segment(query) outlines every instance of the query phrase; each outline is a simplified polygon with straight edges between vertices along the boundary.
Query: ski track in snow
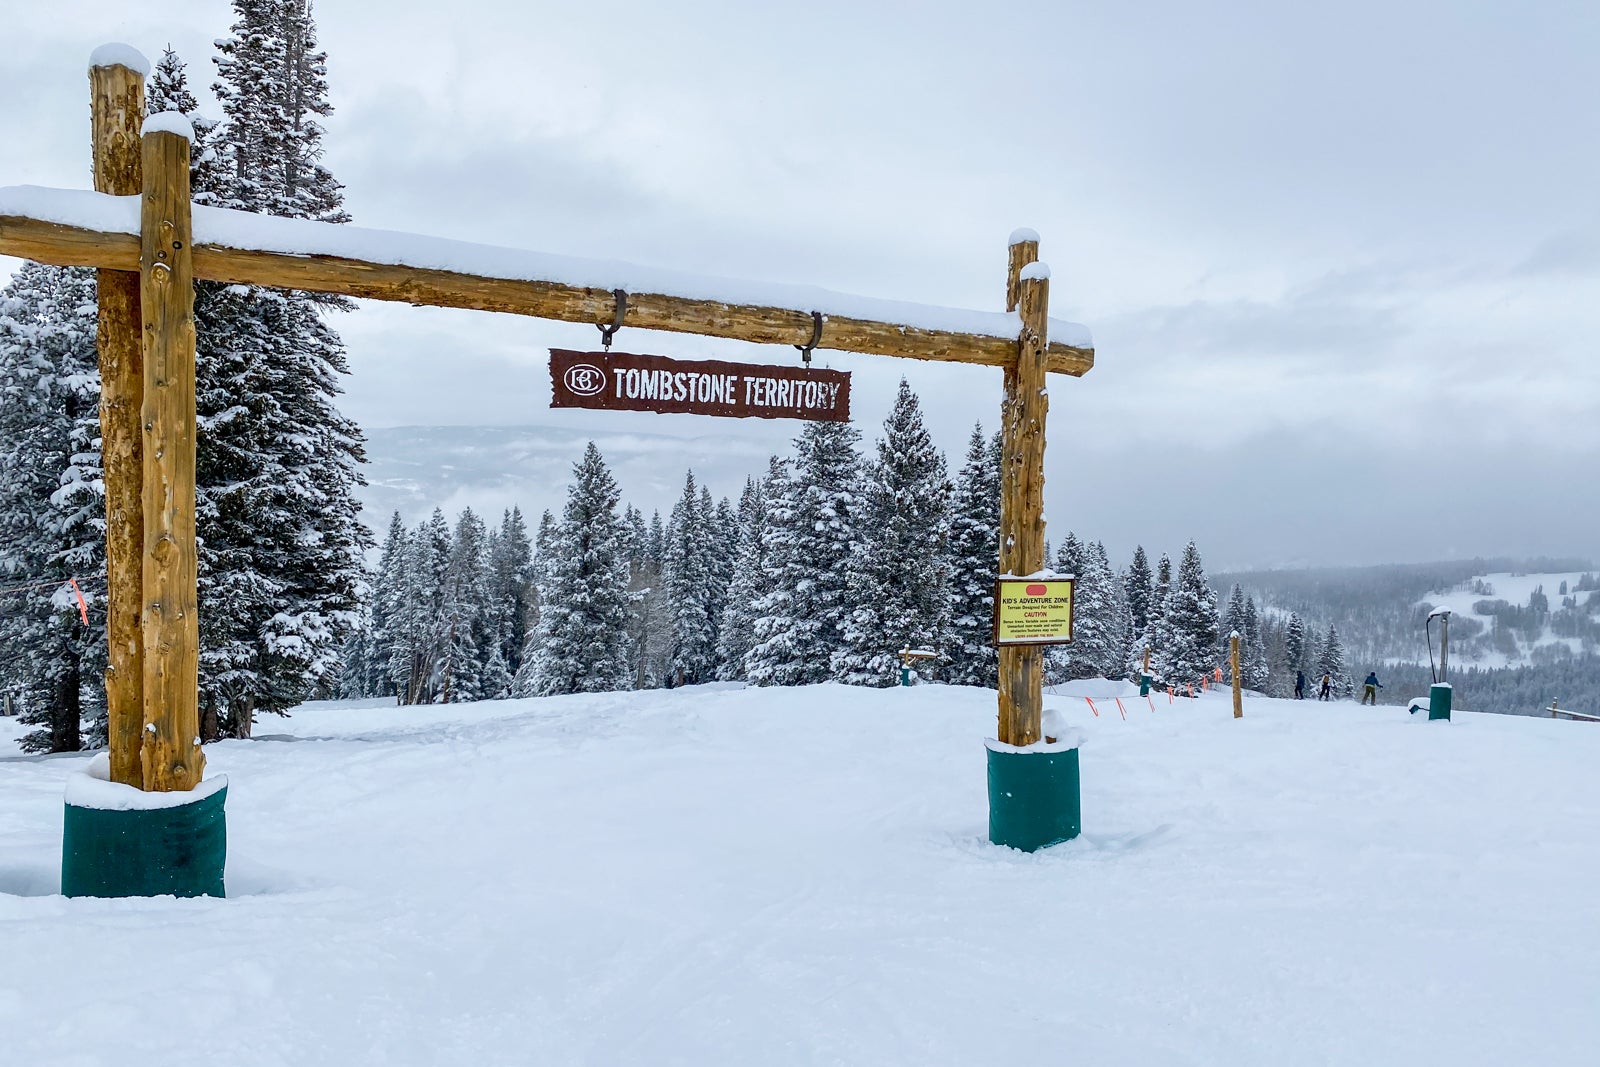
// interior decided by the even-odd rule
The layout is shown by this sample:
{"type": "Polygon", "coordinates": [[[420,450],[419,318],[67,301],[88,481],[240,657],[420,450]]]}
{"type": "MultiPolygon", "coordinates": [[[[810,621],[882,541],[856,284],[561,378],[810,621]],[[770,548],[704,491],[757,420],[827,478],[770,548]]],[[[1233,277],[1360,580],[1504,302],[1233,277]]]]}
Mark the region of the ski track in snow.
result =
{"type": "Polygon", "coordinates": [[[1150,708],[1114,683],[1075,683],[1049,699],[1083,730],[1084,835],[1031,856],[987,844],[983,736],[993,732],[994,693],[961,688],[743,690],[715,687],[407,709],[372,701],[310,706],[259,724],[257,739],[209,746],[209,769],[230,775],[228,900],[64,900],[57,893],[63,777],[88,757],[14,757],[15,721],[0,721],[0,997],[0,1063],[168,1064],[194,1056],[229,1065],[798,1063],[899,1064],[1591,1064],[1600,1034],[1600,833],[1600,729],[1579,723],[1468,714],[1430,725],[1395,708],[1252,699],[1235,722],[1225,692],[1150,708]],[[191,1029],[148,1026],[153,998],[170,989],[207,998],[191,1029]],[[1094,719],[1080,695],[1108,697],[1094,719]]]}

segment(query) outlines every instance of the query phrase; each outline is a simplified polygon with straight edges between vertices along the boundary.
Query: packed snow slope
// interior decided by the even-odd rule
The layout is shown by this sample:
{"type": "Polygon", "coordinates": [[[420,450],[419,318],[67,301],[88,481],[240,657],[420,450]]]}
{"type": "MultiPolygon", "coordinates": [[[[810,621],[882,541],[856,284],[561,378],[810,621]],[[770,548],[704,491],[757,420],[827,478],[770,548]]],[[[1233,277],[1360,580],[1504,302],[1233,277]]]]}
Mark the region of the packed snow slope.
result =
{"type": "Polygon", "coordinates": [[[1432,725],[1396,709],[1250,699],[1236,722],[1224,694],[1151,706],[1110,685],[1073,691],[1124,695],[1125,721],[1112,700],[1053,699],[1084,730],[1082,838],[1031,856],[987,844],[983,737],[994,719],[993,693],[962,688],[737,690],[711,688],[432,707],[318,704],[260,726],[261,738],[209,747],[210,771],[229,774],[230,900],[66,900],[57,893],[63,778],[87,758],[2,757],[0,780],[0,1062],[7,1064],[449,1065],[536,1064],[1586,1064],[1600,1046],[1600,726],[1475,714],[1432,725]]]}

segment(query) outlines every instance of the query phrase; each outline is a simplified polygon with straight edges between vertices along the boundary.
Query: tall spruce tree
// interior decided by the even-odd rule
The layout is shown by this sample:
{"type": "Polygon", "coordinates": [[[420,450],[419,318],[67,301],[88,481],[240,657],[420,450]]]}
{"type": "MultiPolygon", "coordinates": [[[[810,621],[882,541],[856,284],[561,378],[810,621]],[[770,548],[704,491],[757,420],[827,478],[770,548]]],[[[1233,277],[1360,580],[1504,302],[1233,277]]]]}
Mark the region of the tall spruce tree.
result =
{"type": "Polygon", "coordinates": [[[1255,602],[1253,598],[1246,598],[1243,620],[1244,624],[1242,657],[1243,661],[1244,685],[1258,692],[1268,692],[1270,683],[1269,657],[1255,602]]]}
{"type": "Polygon", "coordinates": [[[1178,570],[1167,597],[1164,617],[1165,643],[1162,655],[1163,677],[1171,685],[1196,685],[1218,665],[1219,625],[1215,594],[1206,580],[1197,546],[1192,540],[1185,548],[1178,570]]]}
{"type": "Polygon", "coordinates": [[[546,586],[534,645],[523,666],[529,695],[616,691],[629,688],[633,675],[628,627],[629,573],[626,528],[616,510],[619,498],[616,482],[592,440],[574,470],[562,519],[548,551],[543,553],[546,586]]]}
{"type": "MultiPolygon", "coordinates": [[[[207,731],[248,736],[256,713],[284,711],[326,680],[357,617],[362,557],[371,537],[360,523],[355,493],[363,457],[360,431],[334,406],[346,365],[342,344],[322,315],[346,304],[337,299],[256,287],[202,285],[197,291],[197,524],[200,543],[201,700],[207,731]]],[[[342,190],[321,162],[321,119],[329,113],[325,67],[307,0],[236,0],[233,33],[218,45],[216,92],[224,113],[193,175],[197,202],[289,217],[343,223],[342,190]]]]}
{"type": "Polygon", "coordinates": [[[848,581],[849,560],[857,548],[863,507],[857,443],[860,433],[848,423],[810,422],[795,441],[793,476],[769,490],[769,511],[764,546],[771,586],[758,602],[753,645],[746,657],[747,678],[759,685],[801,685],[831,680],[832,654],[845,648],[844,626],[850,607],[848,581]]]}
{"type": "Polygon", "coordinates": [[[1322,643],[1317,663],[1317,679],[1320,686],[1320,679],[1325,675],[1331,677],[1331,694],[1337,698],[1344,698],[1351,695],[1353,688],[1348,672],[1345,651],[1342,640],[1335,625],[1331,624],[1322,643]]]}
{"type": "Polygon", "coordinates": [[[99,383],[95,342],[96,312],[93,272],[25,264],[0,294],[0,586],[9,586],[0,615],[0,688],[21,695],[22,722],[36,727],[19,740],[24,751],[71,752],[82,747],[81,720],[91,719],[90,744],[104,743],[104,601],[95,592],[104,589],[104,490],[99,451],[99,383]],[[90,611],[86,626],[67,580],[78,578],[90,611]]]}
{"type": "Polygon", "coordinates": [[[848,556],[848,609],[842,627],[843,646],[834,652],[831,665],[834,677],[849,684],[883,686],[897,684],[901,649],[930,649],[942,657],[949,655],[950,565],[948,554],[951,491],[945,462],[925,428],[917,396],[902,377],[895,402],[877,445],[877,459],[864,471],[859,549],[848,556]]]}
{"type": "MultiPolygon", "coordinates": [[[[752,643],[752,631],[755,619],[754,604],[766,585],[762,540],[766,522],[765,483],[750,478],[742,492],[737,517],[739,526],[737,547],[719,637],[719,678],[728,681],[745,679],[745,657],[752,643]]],[[[775,455],[771,458],[768,482],[782,462],[775,455]]]]}
{"type": "Polygon", "coordinates": [[[970,438],[963,468],[958,475],[952,500],[949,552],[951,563],[951,595],[948,679],[952,684],[988,687],[997,686],[997,658],[992,639],[994,586],[998,567],[998,533],[1000,517],[1000,471],[992,443],[985,440],[981,425],[976,425],[970,438]]]}
{"type": "Polygon", "coordinates": [[[714,613],[716,596],[713,534],[714,512],[708,513],[709,497],[703,500],[692,471],[687,472],[683,493],[673,509],[667,530],[664,578],[672,621],[671,651],[668,667],[674,685],[695,684],[713,679],[717,660],[714,613]]]}
{"type": "Polygon", "coordinates": [[[501,524],[493,539],[489,554],[490,609],[493,615],[497,649],[506,673],[513,676],[519,669],[533,609],[533,547],[520,508],[514,506],[503,513],[501,524]]]}

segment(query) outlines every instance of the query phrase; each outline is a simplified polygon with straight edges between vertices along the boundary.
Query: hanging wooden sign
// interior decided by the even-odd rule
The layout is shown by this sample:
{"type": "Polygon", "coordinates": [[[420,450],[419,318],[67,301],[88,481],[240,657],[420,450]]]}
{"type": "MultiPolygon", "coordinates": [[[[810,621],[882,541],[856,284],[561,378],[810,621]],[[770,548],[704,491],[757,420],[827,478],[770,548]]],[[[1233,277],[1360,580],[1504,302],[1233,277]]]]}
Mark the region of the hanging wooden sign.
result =
{"type": "Polygon", "coordinates": [[[1072,577],[1018,578],[1008,576],[997,579],[994,600],[994,643],[999,646],[1071,644],[1075,582],[1072,577]]]}
{"type": "Polygon", "coordinates": [[[843,371],[735,363],[715,360],[683,360],[654,355],[550,349],[551,407],[684,413],[737,418],[790,418],[811,421],[849,421],[850,374],[843,371]]]}

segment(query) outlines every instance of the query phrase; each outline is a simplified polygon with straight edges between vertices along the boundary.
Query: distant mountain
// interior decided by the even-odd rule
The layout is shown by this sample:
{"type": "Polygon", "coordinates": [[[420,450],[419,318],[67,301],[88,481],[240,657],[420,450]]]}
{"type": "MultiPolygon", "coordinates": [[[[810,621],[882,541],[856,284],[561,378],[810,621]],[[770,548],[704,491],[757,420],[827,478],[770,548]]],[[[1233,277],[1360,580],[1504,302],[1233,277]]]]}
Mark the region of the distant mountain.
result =
{"type": "Polygon", "coordinates": [[[665,516],[681,492],[686,469],[694,469],[698,483],[708,486],[715,496],[736,500],[748,476],[765,474],[772,438],[729,432],[689,438],[647,433],[596,432],[532,425],[499,427],[406,427],[367,430],[367,486],[361,493],[364,521],[381,536],[396,509],[410,526],[440,506],[451,519],[466,505],[491,520],[513,505],[521,506],[532,528],[544,508],[560,514],[572,468],[589,440],[594,440],[618,480],[624,500],[648,513],[659,508],[665,516]]]}
{"type": "Polygon", "coordinates": [[[1431,677],[1425,622],[1431,610],[1451,610],[1450,651],[1452,675],[1467,709],[1535,714],[1559,698],[1563,707],[1600,711],[1600,574],[1590,561],[1578,559],[1476,559],[1419,564],[1221,573],[1212,576],[1221,597],[1237,583],[1273,616],[1297,611],[1317,634],[1335,624],[1344,644],[1351,673],[1359,676],[1374,668],[1392,684],[1388,697],[1399,700],[1424,690],[1431,677]]]}

